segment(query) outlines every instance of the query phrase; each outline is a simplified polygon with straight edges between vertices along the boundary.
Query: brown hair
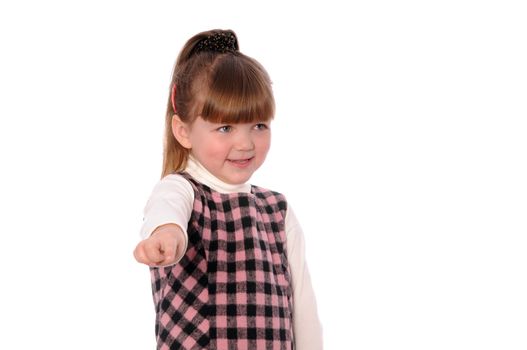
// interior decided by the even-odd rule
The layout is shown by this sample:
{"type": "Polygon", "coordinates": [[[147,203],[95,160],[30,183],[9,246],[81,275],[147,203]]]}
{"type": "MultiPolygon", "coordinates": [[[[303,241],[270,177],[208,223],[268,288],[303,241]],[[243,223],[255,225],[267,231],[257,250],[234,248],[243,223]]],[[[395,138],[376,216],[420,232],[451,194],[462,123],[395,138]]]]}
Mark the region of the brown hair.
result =
{"type": "Polygon", "coordinates": [[[173,73],[166,113],[162,177],[185,168],[188,158],[189,150],[180,145],[172,133],[172,117],[176,113],[183,122],[190,124],[199,116],[208,121],[218,123],[247,123],[273,119],[275,107],[270,78],[264,68],[254,59],[245,55],[238,51],[238,43],[235,33],[230,30],[212,30],[197,34],[187,41],[177,59],[173,73]],[[218,50],[217,48],[203,49],[203,43],[219,35],[233,38],[235,46],[226,50],[218,50]],[[171,94],[174,86],[176,90],[174,98],[175,110],[172,104],[171,94]]]}

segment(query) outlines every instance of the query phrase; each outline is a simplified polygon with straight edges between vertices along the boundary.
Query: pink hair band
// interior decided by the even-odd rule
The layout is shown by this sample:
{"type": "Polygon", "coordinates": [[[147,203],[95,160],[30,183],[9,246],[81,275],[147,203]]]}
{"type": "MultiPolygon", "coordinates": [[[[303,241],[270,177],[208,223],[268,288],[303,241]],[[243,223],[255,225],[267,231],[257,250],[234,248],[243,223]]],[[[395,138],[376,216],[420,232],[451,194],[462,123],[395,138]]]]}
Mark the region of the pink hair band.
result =
{"type": "Polygon", "coordinates": [[[174,113],[177,113],[175,101],[176,91],[176,84],[174,84],[172,89],[171,96],[172,108],[173,106],[174,113]]]}

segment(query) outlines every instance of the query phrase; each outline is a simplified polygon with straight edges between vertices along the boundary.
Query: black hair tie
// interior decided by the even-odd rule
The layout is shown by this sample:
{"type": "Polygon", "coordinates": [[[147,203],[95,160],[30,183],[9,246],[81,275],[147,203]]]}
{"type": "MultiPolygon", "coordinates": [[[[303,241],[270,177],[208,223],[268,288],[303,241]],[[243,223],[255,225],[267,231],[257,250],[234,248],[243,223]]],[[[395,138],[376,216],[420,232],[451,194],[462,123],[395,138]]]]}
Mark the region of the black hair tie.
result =
{"type": "Polygon", "coordinates": [[[211,51],[220,53],[224,53],[229,51],[234,52],[239,50],[237,40],[234,34],[229,32],[220,32],[211,35],[197,43],[195,49],[195,53],[206,51],[211,51]]]}

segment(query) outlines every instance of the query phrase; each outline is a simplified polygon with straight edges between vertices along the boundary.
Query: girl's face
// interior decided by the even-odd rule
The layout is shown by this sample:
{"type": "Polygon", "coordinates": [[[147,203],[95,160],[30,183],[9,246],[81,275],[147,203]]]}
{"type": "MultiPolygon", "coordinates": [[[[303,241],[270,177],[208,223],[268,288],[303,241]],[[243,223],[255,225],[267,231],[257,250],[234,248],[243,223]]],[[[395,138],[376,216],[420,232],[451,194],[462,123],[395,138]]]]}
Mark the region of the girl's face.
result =
{"type": "Polygon", "coordinates": [[[212,123],[198,117],[186,130],[191,155],[203,165],[208,171],[221,180],[230,184],[241,184],[247,182],[253,174],[263,163],[270,147],[271,134],[270,121],[249,123],[231,124],[222,124],[212,123]]]}

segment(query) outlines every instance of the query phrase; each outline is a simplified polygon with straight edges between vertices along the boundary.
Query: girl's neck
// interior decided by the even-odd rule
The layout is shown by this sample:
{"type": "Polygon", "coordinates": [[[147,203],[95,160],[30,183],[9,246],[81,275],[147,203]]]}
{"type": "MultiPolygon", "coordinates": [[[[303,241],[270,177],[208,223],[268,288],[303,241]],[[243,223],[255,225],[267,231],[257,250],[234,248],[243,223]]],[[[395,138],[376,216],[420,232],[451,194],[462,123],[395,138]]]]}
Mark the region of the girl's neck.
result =
{"type": "Polygon", "coordinates": [[[229,184],[224,182],[216,177],[212,174],[198,161],[194,157],[190,156],[189,157],[185,171],[191,175],[195,179],[205,185],[221,193],[236,193],[243,192],[247,193],[251,192],[251,186],[249,183],[237,184],[229,184]]]}

